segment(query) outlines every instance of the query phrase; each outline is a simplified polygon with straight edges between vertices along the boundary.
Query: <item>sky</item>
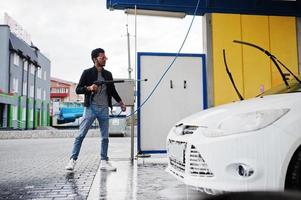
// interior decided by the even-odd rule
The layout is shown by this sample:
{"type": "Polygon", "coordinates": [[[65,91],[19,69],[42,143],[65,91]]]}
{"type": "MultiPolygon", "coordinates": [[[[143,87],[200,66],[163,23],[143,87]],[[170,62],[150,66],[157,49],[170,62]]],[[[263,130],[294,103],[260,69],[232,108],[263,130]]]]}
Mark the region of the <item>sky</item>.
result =
{"type": "MultiPolygon", "coordinates": [[[[177,53],[187,32],[193,16],[187,16],[183,19],[175,18],[143,16],[137,16],[137,44],[135,45],[135,18],[133,15],[127,15],[121,10],[117,10],[111,11],[106,8],[106,0],[9,0],[0,0],[0,21],[3,25],[4,11],[30,34],[33,44],[38,47],[43,54],[51,60],[51,76],[57,78],[77,83],[83,70],[93,66],[90,56],[91,50],[100,47],[105,49],[108,60],[105,68],[113,73],[114,78],[128,78],[128,50],[126,32],[127,24],[129,29],[130,41],[131,67],[135,70],[135,46],[137,47],[137,52],[160,52],[177,53]]],[[[198,16],[195,19],[187,40],[181,52],[184,53],[203,53],[202,28],[202,17],[198,16]]]]}

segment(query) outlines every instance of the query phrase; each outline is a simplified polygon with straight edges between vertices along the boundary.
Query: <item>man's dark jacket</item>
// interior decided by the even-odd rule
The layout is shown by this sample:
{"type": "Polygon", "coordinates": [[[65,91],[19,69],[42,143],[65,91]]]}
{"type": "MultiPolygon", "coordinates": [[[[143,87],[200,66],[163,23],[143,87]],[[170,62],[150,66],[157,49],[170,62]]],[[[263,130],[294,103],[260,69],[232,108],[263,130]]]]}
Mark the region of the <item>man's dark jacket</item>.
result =
{"type": "MultiPolygon", "coordinates": [[[[87,87],[90,86],[97,80],[98,76],[98,72],[95,66],[92,66],[94,67],[84,70],[82,74],[79,82],[76,89],[76,93],[79,94],[84,94],[85,98],[84,99],[84,105],[85,107],[89,107],[90,103],[91,91],[89,91],[88,92],[87,87]]],[[[119,102],[122,100],[121,99],[115,88],[115,87],[113,83],[109,84],[107,84],[108,102],[109,107],[113,108],[112,107],[112,97],[117,101],[115,102],[119,102]]],[[[113,80],[112,73],[104,69],[103,68],[101,72],[103,77],[106,80],[113,80]]]]}

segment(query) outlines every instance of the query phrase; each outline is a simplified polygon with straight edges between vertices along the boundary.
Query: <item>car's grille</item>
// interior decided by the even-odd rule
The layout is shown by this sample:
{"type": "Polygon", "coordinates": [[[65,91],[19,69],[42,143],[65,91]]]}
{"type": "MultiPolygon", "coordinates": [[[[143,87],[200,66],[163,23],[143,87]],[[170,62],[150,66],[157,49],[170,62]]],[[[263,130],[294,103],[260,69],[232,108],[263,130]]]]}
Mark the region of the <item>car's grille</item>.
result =
{"type": "Polygon", "coordinates": [[[183,163],[179,161],[178,161],[175,159],[170,158],[169,161],[170,161],[170,165],[176,170],[182,172],[186,171],[185,170],[185,163],[183,163]]]}
{"type": "Polygon", "coordinates": [[[208,166],[205,161],[200,154],[196,149],[195,146],[192,145],[190,151],[190,158],[189,163],[190,163],[189,167],[190,173],[192,176],[203,177],[212,177],[214,176],[212,172],[210,170],[208,166]]]}

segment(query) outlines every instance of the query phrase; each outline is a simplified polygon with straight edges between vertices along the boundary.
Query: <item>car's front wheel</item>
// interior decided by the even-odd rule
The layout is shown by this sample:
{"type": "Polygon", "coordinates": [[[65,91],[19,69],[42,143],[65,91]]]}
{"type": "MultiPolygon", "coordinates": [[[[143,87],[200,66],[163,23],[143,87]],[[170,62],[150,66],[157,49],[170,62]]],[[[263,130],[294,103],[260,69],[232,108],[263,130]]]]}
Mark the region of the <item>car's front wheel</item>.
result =
{"type": "Polygon", "coordinates": [[[289,164],[286,176],[285,185],[285,189],[290,190],[300,190],[301,192],[301,145],[294,154],[289,164]]]}

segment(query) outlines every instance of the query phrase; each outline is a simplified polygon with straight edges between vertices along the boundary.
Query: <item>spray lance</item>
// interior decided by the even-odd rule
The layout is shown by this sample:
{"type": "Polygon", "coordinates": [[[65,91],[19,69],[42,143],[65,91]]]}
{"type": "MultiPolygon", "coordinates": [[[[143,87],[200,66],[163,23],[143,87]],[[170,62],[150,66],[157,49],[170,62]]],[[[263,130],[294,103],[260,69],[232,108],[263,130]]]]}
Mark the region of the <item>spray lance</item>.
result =
{"type": "Polygon", "coordinates": [[[122,80],[106,80],[102,81],[98,80],[99,81],[95,81],[92,83],[98,86],[102,86],[104,84],[121,83],[128,82],[137,82],[146,81],[149,79],[139,79],[135,80],[131,79],[126,79],[122,80]]]}

